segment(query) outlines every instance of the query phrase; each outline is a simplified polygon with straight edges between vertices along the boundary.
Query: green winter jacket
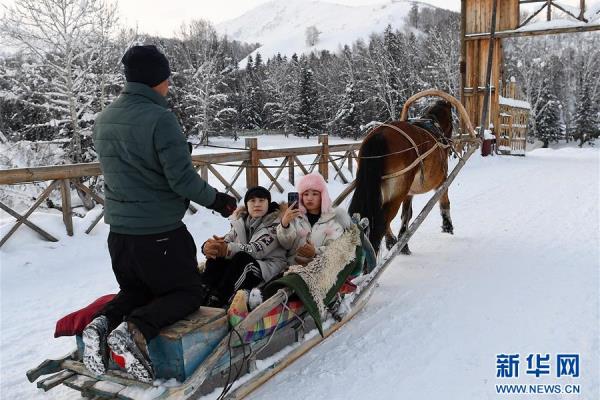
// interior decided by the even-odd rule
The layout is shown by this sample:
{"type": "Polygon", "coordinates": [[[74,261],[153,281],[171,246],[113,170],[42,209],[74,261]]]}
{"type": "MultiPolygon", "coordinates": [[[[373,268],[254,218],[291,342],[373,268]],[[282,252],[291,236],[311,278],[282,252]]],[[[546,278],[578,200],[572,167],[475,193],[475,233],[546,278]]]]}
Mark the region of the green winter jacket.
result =
{"type": "Polygon", "coordinates": [[[143,235],[167,232],[183,225],[182,219],[186,211],[186,198],[207,207],[215,201],[216,191],[201,178],[193,167],[185,138],[174,114],[167,109],[166,99],[145,84],[128,82],[119,97],[97,117],[93,131],[94,144],[100,160],[105,182],[105,220],[112,232],[135,235],[143,235]]]}

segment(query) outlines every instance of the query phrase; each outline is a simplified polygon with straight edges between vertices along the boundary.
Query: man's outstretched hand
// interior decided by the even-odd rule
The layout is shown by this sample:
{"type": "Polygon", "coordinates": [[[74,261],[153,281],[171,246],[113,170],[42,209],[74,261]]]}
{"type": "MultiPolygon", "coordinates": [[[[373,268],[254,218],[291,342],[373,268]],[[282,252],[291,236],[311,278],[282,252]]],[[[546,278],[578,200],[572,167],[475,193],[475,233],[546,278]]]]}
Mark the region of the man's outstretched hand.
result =
{"type": "Polygon", "coordinates": [[[213,204],[207,207],[208,208],[218,212],[225,218],[229,217],[235,210],[237,206],[237,199],[227,194],[221,192],[217,192],[213,204]]]}

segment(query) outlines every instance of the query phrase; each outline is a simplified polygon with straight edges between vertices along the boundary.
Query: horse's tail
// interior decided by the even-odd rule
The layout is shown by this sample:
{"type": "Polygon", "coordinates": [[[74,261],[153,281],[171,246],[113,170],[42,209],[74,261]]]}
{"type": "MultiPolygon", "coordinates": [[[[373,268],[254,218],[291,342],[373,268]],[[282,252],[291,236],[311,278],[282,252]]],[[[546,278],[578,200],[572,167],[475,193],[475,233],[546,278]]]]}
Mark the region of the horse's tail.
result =
{"type": "Polygon", "coordinates": [[[359,165],[356,175],[356,185],[352,199],[348,210],[350,214],[359,213],[361,218],[365,217],[369,220],[370,228],[369,239],[376,252],[378,252],[381,241],[386,231],[386,226],[382,207],[383,203],[381,187],[381,177],[383,176],[384,158],[379,156],[385,155],[387,150],[386,142],[382,134],[375,134],[364,140],[361,148],[359,165]]]}

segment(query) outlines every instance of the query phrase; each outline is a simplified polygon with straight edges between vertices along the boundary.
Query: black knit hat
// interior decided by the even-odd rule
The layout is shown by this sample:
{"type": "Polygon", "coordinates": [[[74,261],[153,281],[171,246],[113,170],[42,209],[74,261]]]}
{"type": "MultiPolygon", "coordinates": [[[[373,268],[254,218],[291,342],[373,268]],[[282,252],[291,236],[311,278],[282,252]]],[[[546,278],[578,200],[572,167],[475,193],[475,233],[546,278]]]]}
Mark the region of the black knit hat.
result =
{"type": "Polygon", "coordinates": [[[127,82],[133,82],[142,83],[152,87],[156,86],[168,78],[171,73],[168,60],[154,45],[144,45],[142,46],[134,46],[128,49],[120,61],[124,64],[124,71],[127,82]]]}
{"type": "Polygon", "coordinates": [[[255,198],[263,198],[267,199],[270,204],[271,200],[271,195],[269,191],[265,188],[261,186],[255,186],[257,187],[250,188],[246,193],[244,197],[244,204],[247,209],[247,202],[252,199],[255,198]]]}

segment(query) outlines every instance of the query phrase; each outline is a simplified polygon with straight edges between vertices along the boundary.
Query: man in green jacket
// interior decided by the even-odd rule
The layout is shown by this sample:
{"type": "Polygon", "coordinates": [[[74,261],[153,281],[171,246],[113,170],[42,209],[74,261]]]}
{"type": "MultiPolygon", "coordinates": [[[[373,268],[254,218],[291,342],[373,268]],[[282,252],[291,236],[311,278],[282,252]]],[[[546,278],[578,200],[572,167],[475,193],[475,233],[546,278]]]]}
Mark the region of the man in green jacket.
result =
{"type": "Polygon", "coordinates": [[[127,82],[119,98],[103,111],[95,121],[93,137],[105,179],[105,220],[110,226],[108,245],[114,273],[121,290],[83,331],[83,339],[85,346],[83,362],[91,372],[100,375],[106,371],[107,347],[121,360],[126,370],[138,380],[152,382],[154,374],[147,350],[147,342],[157,336],[161,328],[177,321],[194,311],[207,300],[208,291],[197,268],[196,247],[193,239],[182,220],[190,200],[218,212],[226,218],[236,209],[236,199],[226,194],[218,192],[199,176],[193,167],[187,143],[175,116],[167,107],[166,97],[169,87],[170,70],[167,58],[153,45],[131,47],[122,58],[127,82]]]}

